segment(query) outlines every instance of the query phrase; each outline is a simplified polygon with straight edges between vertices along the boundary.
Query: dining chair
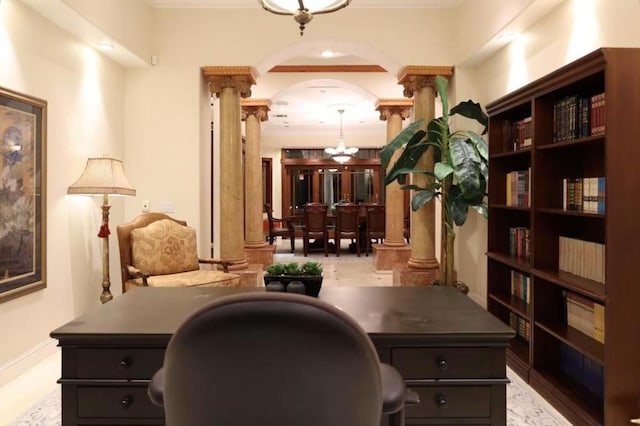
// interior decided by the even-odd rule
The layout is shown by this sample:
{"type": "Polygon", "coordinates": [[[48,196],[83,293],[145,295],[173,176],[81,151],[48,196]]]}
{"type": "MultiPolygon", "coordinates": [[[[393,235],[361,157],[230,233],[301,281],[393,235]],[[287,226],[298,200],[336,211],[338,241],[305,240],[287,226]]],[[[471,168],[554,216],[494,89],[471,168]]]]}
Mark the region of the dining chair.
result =
{"type": "Polygon", "coordinates": [[[325,257],[328,256],[328,241],[329,237],[327,212],[328,208],[327,204],[323,203],[308,203],[304,205],[303,222],[303,249],[305,258],[308,255],[311,239],[322,240],[325,257]]]}
{"type": "Polygon", "coordinates": [[[367,257],[370,250],[372,251],[371,241],[374,240],[378,243],[384,240],[385,234],[385,205],[366,205],[366,238],[365,253],[367,257]]]}
{"type": "Polygon", "coordinates": [[[269,245],[273,245],[276,237],[280,237],[283,239],[289,239],[290,241],[291,253],[294,253],[295,247],[295,237],[294,228],[291,220],[283,218],[282,219],[274,217],[272,208],[269,203],[264,203],[263,210],[267,215],[269,231],[268,239],[269,245]]]}
{"type": "Polygon", "coordinates": [[[336,224],[334,240],[336,247],[336,256],[340,257],[340,247],[342,239],[348,239],[353,242],[355,241],[357,257],[360,257],[360,240],[359,217],[359,206],[355,204],[340,204],[336,206],[336,224]]]}
{"type": "Polygon", "coordinates": [[[384,414],[389,416],[389,425],[400,426],[404,424],[404,405],[419,402],[418,394],[406,388],[401,374],[392,366],[380,362],[377,352],[369,336],[355,320],[337,307],[316,298],[297,294],[269,292],[248,292],[220,298],[208,303],[186,318],[171,338],[165,353],[163,367],[155,373],[147,390],[152,403],[164,407],[165,421],[169,425],[207,426],[211,425],[256,426],[378,426],[384,414]]]}

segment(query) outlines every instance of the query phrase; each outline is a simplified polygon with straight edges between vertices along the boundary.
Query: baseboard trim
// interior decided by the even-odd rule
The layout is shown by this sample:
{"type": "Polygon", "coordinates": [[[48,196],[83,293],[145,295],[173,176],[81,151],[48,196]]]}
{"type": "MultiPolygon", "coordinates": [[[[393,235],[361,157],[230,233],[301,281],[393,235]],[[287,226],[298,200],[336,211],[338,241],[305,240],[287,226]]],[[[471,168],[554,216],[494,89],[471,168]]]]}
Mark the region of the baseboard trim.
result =
{"type": "Polygon", "coordinates": [[[17,357],[5,363],[0,365],[0,386],[3,386],[27,371],[54,353],[57,349],[57,340],[51,339],[46,339],[21,354],[17,357]]]}

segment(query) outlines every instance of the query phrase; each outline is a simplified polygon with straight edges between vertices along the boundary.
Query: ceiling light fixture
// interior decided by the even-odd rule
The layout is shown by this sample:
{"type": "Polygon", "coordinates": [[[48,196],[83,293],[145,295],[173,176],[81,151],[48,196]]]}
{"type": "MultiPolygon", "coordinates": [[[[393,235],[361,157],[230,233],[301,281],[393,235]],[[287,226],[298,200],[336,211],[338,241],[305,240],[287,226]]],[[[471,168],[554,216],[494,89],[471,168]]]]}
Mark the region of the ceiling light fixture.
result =
{"type": "Polygon", "coordinates": [[[269,12],[280,15],[292,15],[295,21],[299,24],[300,34],[302,36],[306,25],[313,19],[314,14],[322,14],[334,12],[349,5],[352,0],[259,0],[262,7],[269,12]]]}
{"type": "Polygon", "coordinates": [[[353,157],[353,155],[357,153],[359,149],[356,147],[345,148],[344,138],[342,124],[342,119],[344,111],[343,109],[338,110],[340,117],[340,132],[338,142],[338,146],[335,148],[330,148],[332,147],[325,148],[325,152],[330,155],[333,160],[341,164],[346,162],[353,157]]]}

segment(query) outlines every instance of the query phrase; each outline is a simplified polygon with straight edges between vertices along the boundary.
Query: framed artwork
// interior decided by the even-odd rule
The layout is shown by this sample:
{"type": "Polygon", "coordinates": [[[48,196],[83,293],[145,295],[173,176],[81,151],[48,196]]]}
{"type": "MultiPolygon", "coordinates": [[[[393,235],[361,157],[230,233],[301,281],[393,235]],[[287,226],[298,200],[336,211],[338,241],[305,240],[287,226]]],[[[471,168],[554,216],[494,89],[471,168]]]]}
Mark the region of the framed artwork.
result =
{"type": "Polygon", "coordinates": [[[47,107],[46,101],[11,91],[0,87],[0,302],[46,287],[46,232],[45,167],[47,107]]]}

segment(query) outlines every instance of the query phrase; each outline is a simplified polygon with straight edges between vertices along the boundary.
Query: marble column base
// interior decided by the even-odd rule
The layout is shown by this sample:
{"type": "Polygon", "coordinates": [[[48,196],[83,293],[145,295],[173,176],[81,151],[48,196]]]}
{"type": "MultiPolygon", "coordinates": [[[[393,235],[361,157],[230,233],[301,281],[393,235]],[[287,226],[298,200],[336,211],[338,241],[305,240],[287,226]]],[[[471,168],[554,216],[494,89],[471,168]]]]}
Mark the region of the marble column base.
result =
{"type": "Polygon", "coordinates": [[[276,245],[266,245],[261,247],[245,247],[244,250],[247,261],[250,264],[259,264],[263,266],[263,270],[274,262],[274,254],[276,249],[276,245]]]}
{"type": "Polygon", "coordinates": [[[419,269],[411,268],[405,263],[397,263],[393,265],[392,281],[394,286],[427,286],[440,276],[440,272],[439,268],[427,269],[419,269]]]}
{"type": "Polygon", "coordinates": [[[262,264],[250,263],[246,269],[235,270],[231,271],[231,272],[240,276],[240,287],[259,287],[263,285],[263,280],[264,270],[262,264]]]}
{"type": "Polygon", "coordinates": [[[383,244],[373,244],[373,263],[375,271],[392,271],[394,263],[407,263],[411,255],[411,246],[387,246],[383,244]]]}

